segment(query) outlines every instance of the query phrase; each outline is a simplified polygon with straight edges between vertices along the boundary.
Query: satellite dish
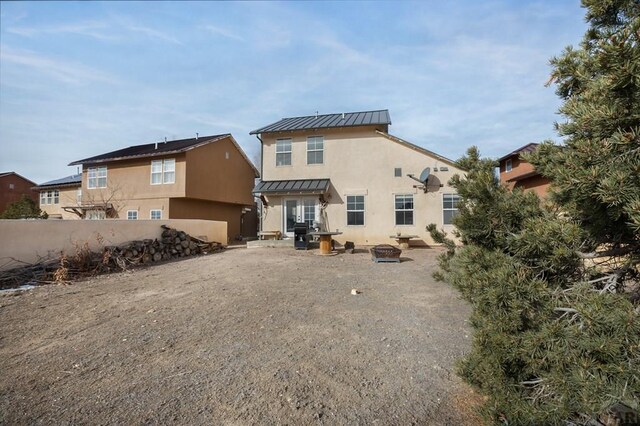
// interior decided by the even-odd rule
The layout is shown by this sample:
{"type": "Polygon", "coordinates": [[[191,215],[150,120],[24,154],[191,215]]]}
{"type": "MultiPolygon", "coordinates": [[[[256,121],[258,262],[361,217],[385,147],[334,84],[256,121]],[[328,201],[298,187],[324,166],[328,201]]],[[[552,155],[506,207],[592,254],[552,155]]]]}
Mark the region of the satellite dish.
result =
{"type": "Polygon", "coordinates": [[[424,184],[426,185],[428,179],[430,174],[430,168],[428,167],[421,172],[419,179],[424,184]]]}

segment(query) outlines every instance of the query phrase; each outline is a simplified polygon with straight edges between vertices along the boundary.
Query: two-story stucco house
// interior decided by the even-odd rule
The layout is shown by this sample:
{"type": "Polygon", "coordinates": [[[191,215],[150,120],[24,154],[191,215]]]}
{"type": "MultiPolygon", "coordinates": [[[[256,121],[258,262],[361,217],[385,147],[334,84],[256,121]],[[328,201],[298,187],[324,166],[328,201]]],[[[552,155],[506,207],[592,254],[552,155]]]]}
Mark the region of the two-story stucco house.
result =
{"type": "Polygon", "coordinates": [[[357,244],[368,245],[394,242],[392,237],[398,234],[418,236],[414,244],[428,244],[432,242],[425,228],[431,222],[448,231],[454,230],[450,220],[455,216],[458,197],[447,181],[454,175],[462,173],[451,160],[389,134],[390,117],[386,110],[286,118],[251,132],[260,139],[262,150],[262,179],[253,190],[262,201],[261,230],[266,231],[279,231],[285,236],[292,236],[295,222],[305,222],[311,227],[343,233],[335,238],[339,242],[351,241],[357,244]],[[419,177],[428,174],[428,178],[421,182],[419,177]]]}
{"type": "Polygon", "coordinates": [[[47,213],[49,219],[79,219],[80,217],[78,213],[77,206],[82,203],[82,174],[77,174],[46,182],[33,188],[39,192],[39,205],[41,210],[47,213]]]}
{"type": "Polygon", "coordinates": [[[118,218],[123,219],[202,219],[226,221],[228,225],[228,236],[230,241],[239,235],[247,236],[256,232],[243,228],[245,214],[255,209],[254,199],[251,192],[258,172],[241,148],[230,134],[223,134],[133,146],[73,162],[69,165],[82,165],[82,202],[76,208],[82,217],[90,219],[118,218]]]}
{"type": "Polygon", "coordinates": [[[534,191],[539,197],[545,197],[550,185],[550,181],[534,169],[533,165],[522,158],[521,155],[535,151],[539,144],[535,143],[530,143],[513,151],[499,159],[499,171],[500,181],[506,185],[511,191],[515,188],[521,188],[526,191],[534,191]]]}

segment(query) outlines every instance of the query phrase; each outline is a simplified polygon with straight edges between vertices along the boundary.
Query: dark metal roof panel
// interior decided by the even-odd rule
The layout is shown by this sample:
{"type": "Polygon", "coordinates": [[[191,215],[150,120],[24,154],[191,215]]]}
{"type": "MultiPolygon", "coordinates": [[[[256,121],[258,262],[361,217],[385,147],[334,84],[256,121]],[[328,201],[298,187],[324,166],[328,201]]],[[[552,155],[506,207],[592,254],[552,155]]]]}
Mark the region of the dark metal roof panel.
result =
{"type": "Polygon", "coordinates": [[[537,143],[530,143],[528,144],[523,146],[502,157],[497,160],[501,161],[510,157],[524,153],[528,153],[532,152],[536,150],[539,144],[537,143]]]}
{"type": "Polygon", "coordinates": [[[265,181],[259,181],[252,192],[255,194],[276,194],[299,193],[324,193],[329,189],[330,181],[329,179],[304,179],[302,180],[265,181]]]}
{"type": "Polygon", "coordinates": [[[286,131],[327,128],[346,127],[370,125],[387,125],[391,124],[390,116],[388,110],[377,110],[373,111],[343,113],[284,118],[279,121],[250,132],[250,134],[270,133],[286,131]]]}
{"type": "Polygon", "coordinates": [[[195,138],[153,143],[133,146],[99,155],[72,162],[68,165],[88,164],[139,157],[144,157],[183,152],[193,147],[225,138],[231,134],[220,134],[222,135],[203,136],[195,138]]]}
{"type": "Polygon", "coordinates": [[[62,178],[49,181],[38,185],[40,187],[46,186],[50,186],[71,185],[76,184],[80,185],[82,178],[82,174],[77,174],[62,178]]]}

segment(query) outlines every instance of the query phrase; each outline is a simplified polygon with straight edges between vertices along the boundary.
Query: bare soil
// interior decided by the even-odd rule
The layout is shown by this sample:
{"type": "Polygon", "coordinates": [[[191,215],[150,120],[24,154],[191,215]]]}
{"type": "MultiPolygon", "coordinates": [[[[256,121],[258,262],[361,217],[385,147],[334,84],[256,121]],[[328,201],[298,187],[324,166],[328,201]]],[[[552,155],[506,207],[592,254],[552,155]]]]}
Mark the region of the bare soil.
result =
{"type": "Polygon", "coordinates": [[[317,256],[315,251],[233,248],[224,252],[90,279],[67,286],[45,286],[17,295],[0,297],[0,423],[11,424],[302,424],[379,424],[474,425],[479,421],[468,407],[479,400],[453,372],[453,362],[469,349],[470,331],[466,319],[471,311],[452,288],[431,278],[438,251],[430,248],[404,251],[402,264],[374,264],[366,251],[329,257],[317,256]],[[355,287],[362,293],[351,295],[355,287]]]}

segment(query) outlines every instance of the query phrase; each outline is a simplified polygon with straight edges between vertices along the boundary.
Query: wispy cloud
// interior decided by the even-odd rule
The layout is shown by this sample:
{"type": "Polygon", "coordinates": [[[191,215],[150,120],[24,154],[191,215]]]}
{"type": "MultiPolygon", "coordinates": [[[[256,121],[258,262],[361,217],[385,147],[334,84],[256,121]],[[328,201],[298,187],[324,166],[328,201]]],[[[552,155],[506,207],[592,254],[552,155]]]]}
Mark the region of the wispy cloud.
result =
{"type": "Polygon", "coordinates": [[[13,49],[5,45],[0,45],[0,61],[4,63],[11,63],[23,66],[67,84],[80,85],[88,84],[96,81],[109,83],[113,84],[117,82],[115,78],[104,72],[81,64],[68,62],[55,58],[42,55],[32,51],[13,49]]]}
{"type": "Polygon", "coordinates": [[[229,39],[240,41],[244,41],[244,38],[237,34],[227,29],[209,24],[202,27],[205,30],[215,35],[219,35],[229,39]]]}
{"type": "Polygon", "coordinates": [[[6,29],[7,33],[33,38],[43,36],[68,34],[88,37],[102,41],[121,41],[130,40],[125,33],[136,33],[144,35],[147,39],[154,39],[174,44],[182,45],[181,41],[167,32],[161,31],[148,26],[142,25],[125,16],[120,15],[111,17],[103,20],[95,20],[40,26],[14,26],[8,25],[6,29]]]}
{"type": "Polygon", "coordinates": [[[34,27],[24,26],[9,26],[6,32],[27,37],[35,37],[43,35],[49,35],[72,34],[85,36],[101,40],[115,40],[119,38],[112,33],[114,32],[109,30],[109,25],[105,22],[93,21],[75,23],[51,26],[34,27]]]}
{"type": "Polygon", "coordinates": [[[183,43],[173,36],[164,32],[148,27],[143,26],[139,25],[134,25],[130,24],[123,26],[129,31],[143,34],[149,38],[156,39],[164,41],[175,44],[182,45],[183,43]]]}

